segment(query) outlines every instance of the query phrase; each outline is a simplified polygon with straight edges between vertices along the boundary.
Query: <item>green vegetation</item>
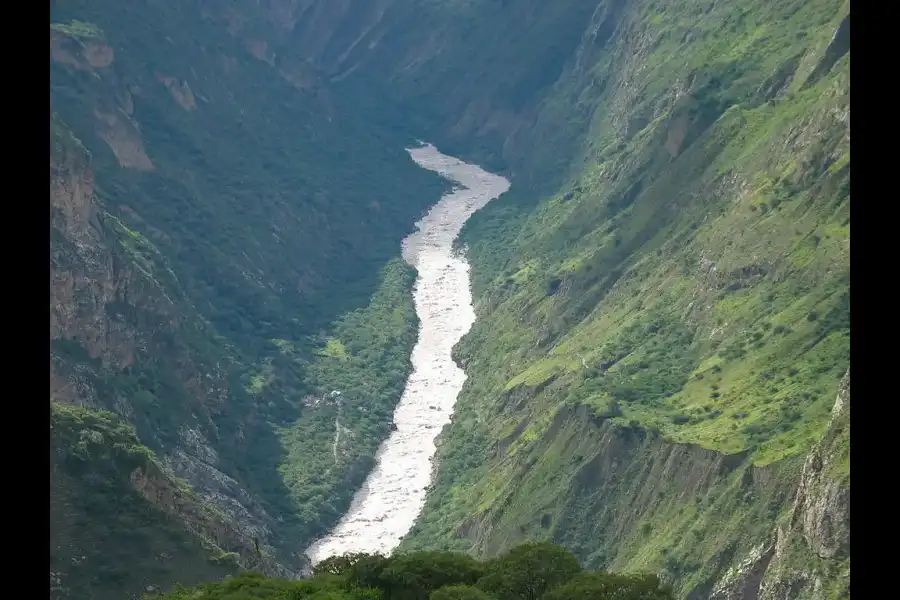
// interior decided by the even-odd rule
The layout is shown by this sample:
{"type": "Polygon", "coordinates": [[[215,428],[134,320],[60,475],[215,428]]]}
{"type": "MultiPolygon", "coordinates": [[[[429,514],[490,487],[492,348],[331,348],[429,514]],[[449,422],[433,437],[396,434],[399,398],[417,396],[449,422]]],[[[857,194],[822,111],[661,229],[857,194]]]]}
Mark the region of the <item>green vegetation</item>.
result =
{"type": "Polygon", "coordinates": [[[58,32],[76,39],[88,39],[103,40],[104,36],[102,31],[95,24],[75,20],[68,23],[52,23],[50,27],[52,31],[58,32]]]}
{"type": "MultiPolygon", "coordinates": [[[[143,3],[69,2],[55,17],[73,31],[96,22],[116,54],[113,65],[90,72],[53,64],[53,106],[92,153],[104,229],[146,290],[173,303],[167,314],[115,306],[137,331],[154,333],[133,366],[114,373],[77,340],[54,340],[54,360],[65,360],[74,379],[90,371],[100,404],[130,415],[142,443],[161,453],[178,447],[185,423],[211,441],[222,470],[263,503],[281,556],[288,557],[337,519],[370,466],[406,377],[415,322],[409,297],[412,274],[396,260],[398,241],[442,188],[410,163],[401,148],[414,134],[513,178],[513,190],[470,219],[459,242],[469,249],[479,321],[454,352],[469,374],[452,425],[440,441],[438,474],[422,517],[402,548],[456,550],[484,557],[502,556],[520,540],[549,539],[563,544],[588,567],[657,572],[683,597],[704,597],[724,572],[767,538],[789,509],[804,457],[825,432],[838,383],[849,363],[849,46],[838,28],[850,18],[846,0],[557,2],[464,0],[396,0],[375,18],[368,2],[315,2],[291,30],[273,24],[291,20],[258,3],[239,0],[228,14],[152,0],[143,3]],[[140,143],[153,163],[152,171],[122,168],[110,148],[118,134],[140,143]],[[227,391],[199,399],[196,374],[218,373],[227,391]],[[118,114],[119,130],[105,122],[103,115],[118,114]]],[[[470,577],[474,563],[431,557],[444,577],[398,558],[393,571],[371,556],[299,584],[247,576],[182,594],[216,597],[384,596],[497,599],[524,581],[497,562],[491,577],[470,577]]],[[[643,582],[584,574],[562,582],[546,598],[578,597],[621,585],[652,598],[643,582]]],[[[828,465],[829,476],[849,485],[849,426],[829,432],[838,458],[828,465]]]]}
{"type": "Polygon", "coordinates": [[[564,548],[544,543],[530,543],[512,548],[508,553],[493,560],[477,585],[496,598],[520,598],[524,600],[531,600],[542,597],[548,592],[564,584],[581,571],[581,567],[576,558],[564,548]]]}
{"type": "MultiPolygon", "coordinates": [[[[232,479],[254,499],[246,508],[268,524],[279,559],[296,567],[300,550],[339,518],[370,467],[376,448],[389,431],[390,417],[403,389],[416,323],[410,295],[414,274],[398,261],[400,240],[446,187],[438,177],[416,167],[403,149],[410,139],[397,131],[370,126],[339,106],[324,88],[299,90],[193,6],[151,0],[143,3],[67,2],[53,10],[54,32],[79,39],[90,33],[115,51],[112,65],[76,68],[64,60],[50,63],[55,131],[71,130],[91,154],[80,168],[93,171],[99,225],[117,277],[128,280],[128,294],[83,318],[105,319],[135,339],[133,363],[121,369],[89,356],[98,349],[83,340],[53,339],[54,364],[61,375],[89,389],[94,402],[133,422],[141,442],[163,457],[188,446],[185,436],[196,434],[216,457],[215,468],[232,479]],[[340,405],[312,401],[342,391],[340,405]],[[151,168],[130,168],[146,152],[151,168]]],[[[59,228],[54,234],[54,268],[77,274],[91,261],[59,228]]]]}
{"type": "Polygon", "coordinates": [[[159,600],[201,599],[208,600],[300,599],[359,600],[538,600],[545,598],[556,600],[572,600],[588,597],[600,600],[670,600],[671,592],[652,575],[621,575],[582,571],[576,559],[561,547],[540,543],[523,545],[492,561],[478,563],[467,555],[444,552],[422,552],[397,555],[387,558],[377,555],[351,555],[330,558],[317,565],[311,578],[301,581],[267,579],[255,574],[243,574],[219,584],[205,585],[190,589],[179,587],[159,600]]]}
{"type": "MultiPolygon", "coordinates": [[[[479,320],[455,352],[469,374],[452,426],[441,441],[439,474],[422,516],[404,548],[454,548],[490,557],[518,539],[550,539],[564,543],[589,565],[647,569],[665,573],[681,595],[710,586],[719,572],[771,532],[797,481],[798,464],[825,430],[838,383],[849,362],[849,54],[831,37],[849,9],[841,0],[747,3],[731,2],[624,2],[614,30],[595,20],[590,26],[606,32],[601,51],[584,44],[540,105],[542,123],[589,113],[577,161],[553,194],[523,188],[514,177],[513,191],[471,218],[460,241],[470,249],[479,320]],[[640,486],[589,475],[597,464],[652,464],[656,456],[683,447],[697,449],[684,457],[683,477],[694,479],[717,454],[735,466],[697,488],[685,489],[659,472],[640,486]],[[635,435],[660,442],[632,446],[635,435]]],[[[539,127],[527,133],[529,150],[541,142],[539,127]]],[[[567,153],[563,145],[539,151],[567,153]]],[[[530,171],[526,160],[513,174],[530,171]]],[[[506,139],[505,156],[516,140],[506,139]]]]}
{"type": "Polygon", "coordinates": [[[382,274],[382,283],[367,307],[347,314],[334,324],[332,336],[319,340],[322,349],[306,367],[306,406],[297,420],[278,430],[285,452],[279,469],[298,506],[297,515],[302,525],[303,535],[311,537],[324,531],[327,523],[336,521],[348,507],[354,493],[374,464],[374,457],[380,443],[390,432],[394,407],[402,394],[405,381],[411,369],[409,360],[415,340],[417,321],[410,291],[415,277],[411,269],[397,259],[390,262],[382,274]]]}
{"type": "Polygon", "coordinates": [[[184,525],[144,498],[130,485],[129,477],[136,471],[159,473],[153,454],[138,442],[133,429],[112,414],[51,402],[51,593],[60,597],[88,593],[99,599],[120,599],[125,594],[137,595],[162,581],[201,582],[237,572],[237,563],[227,564],[215,559],[221,552],[203,536],[186,531],[184,525]]]}

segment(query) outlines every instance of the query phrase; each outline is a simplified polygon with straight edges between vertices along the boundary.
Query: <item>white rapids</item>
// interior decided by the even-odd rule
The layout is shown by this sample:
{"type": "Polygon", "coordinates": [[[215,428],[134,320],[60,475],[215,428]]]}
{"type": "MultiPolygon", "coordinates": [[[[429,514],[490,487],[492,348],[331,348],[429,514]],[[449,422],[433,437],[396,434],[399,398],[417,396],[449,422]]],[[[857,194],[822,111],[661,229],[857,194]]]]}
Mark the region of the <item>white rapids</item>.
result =
{"type": "Polygon", "coordinates": [[[506,179],[441,153],[431,144],[408,150],[411,157],[420,167],[434,171],[460,186],[443,196],[417,224],[417,231],[402,241],[402,253],[405,260],[418,270],[413,299],[419,320],[418,338],[411,355],[413,369],[394,414],[395,430],[381,446],[376,457],[376,465],[355,497],[348,512],[331,532],[313,544],[306,552],[313,565],[331,556],[355,552],[390,554],[413,526],[423,507],[431,476],[436,437],[450,420],[456,400],[467,375],[451,359],[451,349],[472,326],[475,320],[469,280],[469,265],[463,256],[453,251],[453,244],[467,219],[478,210],[508,190],[510,184],[506,179]]]}

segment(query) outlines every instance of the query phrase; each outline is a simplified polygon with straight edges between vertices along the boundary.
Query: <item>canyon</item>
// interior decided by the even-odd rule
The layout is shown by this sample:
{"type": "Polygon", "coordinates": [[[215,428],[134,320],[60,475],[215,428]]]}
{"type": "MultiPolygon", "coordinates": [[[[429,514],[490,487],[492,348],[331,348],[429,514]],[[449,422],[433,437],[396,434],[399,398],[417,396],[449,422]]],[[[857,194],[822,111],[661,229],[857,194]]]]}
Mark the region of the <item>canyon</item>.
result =
{"type": "Polygon", "coordinates": [[[52,598],[123,598],[256,569],[274,577],[299,577],[311,567],[306,553],[317,540],[355,538],[332,547],[390,551],[453,550],[488,559],[535,538],[560,543],[588,568],[656,573],[689,599],[849,598],[849,375],[850,305],[849,3],[840,1],[568,0],[550,5],[533,0],[239,0],[226,7],[204,0],[177,3],[74,0],[51,8],[50,357],[52,456],[52,598]],[[422,303],[432,263],[454,274],[438,284],[458,318],[436,339],[447,389],[412,402],[430,319],[422,303]],[[383,459],[411,421],[428,432],[414,448],[415,484],[366,488],[404,460],[383,459]],[[368,542],[350,526],[365,499],[393,489],[400,520],[368,542]],[[422,233],[446,201],[483,185],[491,191],[441,225],[440,256],[423,263],[422,233]],[[470,186],[456,171],[493,174],[470,186]]]}

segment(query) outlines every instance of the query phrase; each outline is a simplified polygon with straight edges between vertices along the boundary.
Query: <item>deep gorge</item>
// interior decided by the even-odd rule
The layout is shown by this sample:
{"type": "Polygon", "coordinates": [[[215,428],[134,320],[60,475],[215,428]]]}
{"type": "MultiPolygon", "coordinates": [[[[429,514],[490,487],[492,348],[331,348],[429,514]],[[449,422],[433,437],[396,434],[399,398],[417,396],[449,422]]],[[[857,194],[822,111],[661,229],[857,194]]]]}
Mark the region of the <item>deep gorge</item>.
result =
{"type": "Polygon", "coordinates": [[[849,49],[840,27],[849,21],[849,4],[831,0],[743,3],[572,0],[548,5],[531,0],[234,1],[228,8],[203,0],[180,3],[142,2],[66,2],[51,14],[51,397],[58,440],[52,523],[54,598],[107,597],[212,580],[248,567],[287,577],[306,570],[305,548],[336,525],[374,465],[409,374],[418,325],[412,295],[415,273],[400,256],[400,242],[449,187],[441,178],[416,167],[403,150],[419,138],[432,140],[441,151],[509,178],[513,188],[467,220],[457,244],[470,263],[476,323],[452,352],[467,376],[451,424],[439,435],[434,478],[421,516],[398,549],[455,549],[490,558],[529,538],[561,542],[589,567],[661,573],[682,598],[841,598],[849,573],[849,374],[849,49]]]}

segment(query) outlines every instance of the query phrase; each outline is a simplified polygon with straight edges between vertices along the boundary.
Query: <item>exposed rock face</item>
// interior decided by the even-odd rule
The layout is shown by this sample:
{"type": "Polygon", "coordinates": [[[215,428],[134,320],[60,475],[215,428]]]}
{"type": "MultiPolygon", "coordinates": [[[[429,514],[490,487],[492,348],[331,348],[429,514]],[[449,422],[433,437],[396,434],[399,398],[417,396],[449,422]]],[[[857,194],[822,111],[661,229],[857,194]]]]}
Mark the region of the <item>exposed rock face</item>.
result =
{"type": "Polygon", "coordinates": [[[227,518],[231,527],[247,539],[268,540],[271,534],[268,524],[274,521],[266,512],[238,482],[217,468],[219,464],[218,454],[205,438],[201,432],[195,429],[184,428],[180,434],[181,444],[165,458],[165,466],[173,473],[190,484],[192,488],[201,492],[205,499],[218,508],[227,518]]]}
{"type": "MultiPolygon", "coordinates": [[[[182,522],[187,529],[207,540],[224,551],[237,553],[243,566],[250,569],[258,569],[272,577],[296,578],[298,573],[272,560],[269,556],[258,553],[253,540],[263,540],[268,532],[261,528],[254,529],[246,527],[244,518],[254,518],[244,509],[244,515],[236,515],[232,512],[218,512],[223,503],[205,504],[188,489],[179,485],[164,471],[152,464],[148,470],[137,468],[130,475],[131,485],[148,501],[182,522]]],[[[247,492],[239,488],[236,482],[216,471],[225,480],[230,480],[232,493],[243,497],[248,503],[252,502],[247,492]]],[[[226,504],[239,504],[230,497],[220,494],[217,499],[224,499],[226,504]]],[[[204,494],[204,499],[209,500],[210,494],[204,494]]]]}
{"type": "Polygon", "coordinates": [[[113,49],[104,43],[93,40],[78,40],[55,31],[51,31],[51,59],[71,66],[77,69],[89,71],[108,67],[113,63],[115,54],[113,49]]]}
{"type": "Polygon", "coordinates": [[[773,556],[775,549],[773,540],[768,540],[747,554],[749,555],[736,566],[727,572],[710,596],[710,600],[740,599],[745,600],[757,600],[759,596],[759,590],[760,584],[766,573],[773,556]]]}
{"type": "MultiPolygon", "coordinates": [[[[105,217],[102,207],[98,206],[93,194],[93,175],[89,167],[86,151],[73,146],[66,148],[61,146],[78,142],[63,133],[65,140],[55,140],[61,147],[56,156],[51,158],[50,206],[51,212],[51,228],[55,236],[51,248],[50,339],[64,339],[76,341],[86,349],[91,358],[99,358],[102,363],[119,369],[132,364],[137,343],[135,334],[122,321],[110,318],[106,311],[107,305],[125,299],[135,284],[133,272],[117,260],[109,248],[101,221],[105,217]]],[[[52,371],[51,382],[55,379],[52,371]]]]}
{"type": "MultiPolygon", "coordinates": [[[[152,245],[107,212],[94,194],[93,174],[88,153],[61,122],[54,121],[50,170],[51,248],[50,341],[55,344],[50,363],[50,397],[57,401],[113,410],[131,421],[133,398],[122,396],[111,398],[97,387],[104,373],[119,373],[148,359],[147,351],[161,340],[175,339],[187,316],[178,301],[177,288],[169,289],[158,279],[161,262],[152,245]]],[[[257,538],[264,550],[274,521],[238,482],[218,469],[218,455],[196,424],[183,430],[179,443],[166,450],[163,463],[170,473],[132,473],[132,484],[150,501],[182,521],[190,530],[272,574],[294,577],[294,572],[257,555],[252,540],[257,538]],[[186,479],[221,515],[206,512],[170,479],[172,475],[186,479]]],[[[194,419],[202,417],[215,430],[205,408],[221,405],[227,398],[226,369],[221,365],[198,365],[184,349],[170,345],[171,358],[178,366],[180,378],[196,402],[194,419]]]]}
{"type": "MultiPolygon", "coordinates": [[[[133,101],[129,92],[122,90],[116,103],[95,108],[94,113],[98,135],[108,144],[122,167],[142,171],[151,171],[155,168],[144,148],[139,125],[132,117],[133,109],[133,101]]],[[[115,53],[113,49],[100,41],[88,39],[84,40],[56,31],[51,31],[51,60],[75,70],[89,73],[98,80],[108,77],[112,77],[110,68],[114,62],[115,53]]],[[[166,83],[177,102],[186,108],[191,107],[194,103],[190,88],[173,81],[173,83],[166,83]]]]}
{"type": "Polygon", "coordinates": [[[210,541],[225,551],[238,552],[249,567],[264,567],[264,561],[255,551],[252,540],[238,532],[226,516],[217,515],[202,504],[185,489],[178,486],[163,472],[152,467],[147,470],[137,468],[130,475],[131,484],[141,495],[151,503],[183,522],[188,529],[210,541]]]}
{"type": "Polygon", "coordinates": [[[849,459],[850,371],[844,377],[833,409],[831,423],[823,439],[812,451],[805,462],[789,518],[778,526],[771,539],[764,547],[748,556],[717,583],[709,600],[787,600],[849,597],[849,565],[850,499],[849,474],[846,470],[849,459]]]}
{"type": "Polygon", "coordinates": [[[98,122],[98,131],[100,136],[110,147],[122,167],[143,171],[152,171],[155,167],[144,149],[137,123],[122,110],[109,111],[95,110],[95,116],[98,122]]]}
{"type": "Polygon", "coordinates": [[[186,110],[192,110],[197,107],[195,97],[187,81],[180,80],[173,77],[159,75],[158,78],[160,82],[164,84],[171,94],[176,103],[186,110]]]}

